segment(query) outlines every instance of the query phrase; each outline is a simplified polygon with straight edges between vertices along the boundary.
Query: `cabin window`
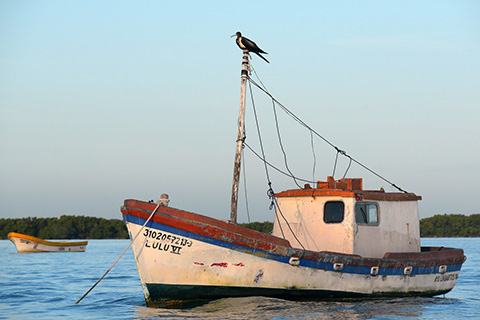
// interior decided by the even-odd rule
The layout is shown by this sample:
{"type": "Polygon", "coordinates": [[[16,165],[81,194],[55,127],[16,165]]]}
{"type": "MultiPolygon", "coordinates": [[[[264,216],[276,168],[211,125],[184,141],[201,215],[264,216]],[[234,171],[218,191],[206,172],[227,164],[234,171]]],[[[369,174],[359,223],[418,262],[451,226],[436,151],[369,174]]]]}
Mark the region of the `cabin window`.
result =
{"type": "Polygon", "coordinates": [[[355,210],[356,220],[357,224],[378,225],[379,222],[378,217],[378,207],[376,203],[357,202],[355,205],[355,210]]]}
{"type": "Polygon", "coordinates": [[[324,208],[324,222],[327,223],[338,223],[343,221],[344,217],[344,203],[341,201],[330,201],[325,203],[324,208]]]}

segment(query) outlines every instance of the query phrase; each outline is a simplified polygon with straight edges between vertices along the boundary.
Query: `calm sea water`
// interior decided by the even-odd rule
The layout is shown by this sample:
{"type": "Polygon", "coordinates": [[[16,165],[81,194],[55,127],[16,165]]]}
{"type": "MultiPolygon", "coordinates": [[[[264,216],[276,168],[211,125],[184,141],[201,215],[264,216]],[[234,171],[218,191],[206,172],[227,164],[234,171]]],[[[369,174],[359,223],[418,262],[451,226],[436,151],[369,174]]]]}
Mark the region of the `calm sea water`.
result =
{"type": "Polygon", "coordinates": [[[345,302],[295,302],[259,297],[216,300],[197,308],[185,310],[159,309],[146,308],[131,247],[112,270],[80,304],[74,304],[104,273],[118,257],[128,244],[128,240],[90,240],[85,253],[51,253],[17,254],[14,246],[5,240],[0,241],[0,319],[33,319],[37,320],[72,319],[480,319],[480,238],[461,238],[455,239],[442,238],[438,239],[422,239],[422,245],[459,247],[464,249],[467,257],[456,286],[453,290],[444,297],[426,298],[413,298],[371,301],[345,302]]]}

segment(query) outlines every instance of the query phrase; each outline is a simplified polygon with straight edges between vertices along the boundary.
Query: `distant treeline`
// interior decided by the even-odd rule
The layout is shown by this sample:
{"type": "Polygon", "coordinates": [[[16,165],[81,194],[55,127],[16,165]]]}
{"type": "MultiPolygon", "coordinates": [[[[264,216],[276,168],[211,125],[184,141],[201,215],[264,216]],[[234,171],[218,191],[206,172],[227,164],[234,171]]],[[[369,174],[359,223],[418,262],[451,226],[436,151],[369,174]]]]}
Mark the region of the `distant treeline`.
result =
{"type": "Polygon", "coordinates": [[[240,223],[239,225],[250,229],[262,232],[268,234],[272,232],[273,228],[273,223],[268,221],[264,221],[266,222],[258,222],[244,223],[240,223]]]}
{"type": "Polygon", "coordinates": [[[0,219],[0,239],[7,239],[8,232],[16,232],[44,239],[124,239],[128,238],[128,233],[123,221],[118,219],[108,219],[92,217],[78,216],[71,216],[63,215],[59,218],[37,218],[33,217],[14,219],[0,219]]]}
{"type": "MultiPolygon", "coordinates": [[[[38,218],[0,219],[0,239],[7,239],[8,232],[15,232],[25,234],[44,239],[128,239],[128,233],[123,221],[118,219],[109,219],[79,216],[68,216],[64,215],[59,218],[38,218]]],[[[473,214],[468,216],[457,214],[442,214],[420,220],[420,227],[421,237],[480,237],[480,214],[473,214]]],[[[268,234],[273,230],[273,223],[268,221],[263,222],[258,222],[244,223],[239,225],[268,234]]]]}
{"type": "Polygon", "coordinates": [[[459,214],[444,214],[442,215],[436,215],[432,217],[421,219],[420,226],[421,237],[480,237],[480,214],[473,214],[468,216],[459,214]]]}
{"type": "MultiPolygon", "coordinates": [[[[459,214],[445,214],[441,215],[436,215],[432,217],[426,218],[420,220],[420,229],[421,237],[480,237],[480,214],[473,214],[468,216],[459,214]]],[[[273,222],[256,222],[241,224],[242,226],[269,234],[273,229],[273,222]]]]}
{"type": "MultiPolygon", "coordinates": [[[[63,215],[59,218],[38,218],[34,217],[11,219],[0,219],[0,239],[7,239],[8,232],[16,232],[44,239],[128,239],[128,232],[123,220],[113,219],[109,220],[102,218],[79,216],[71,216],[63,215]]],[[[266,221],[264,222],[255,222],[239,224],[245,227],[269,234],[273,229],[273,223],[266,221]]]]}

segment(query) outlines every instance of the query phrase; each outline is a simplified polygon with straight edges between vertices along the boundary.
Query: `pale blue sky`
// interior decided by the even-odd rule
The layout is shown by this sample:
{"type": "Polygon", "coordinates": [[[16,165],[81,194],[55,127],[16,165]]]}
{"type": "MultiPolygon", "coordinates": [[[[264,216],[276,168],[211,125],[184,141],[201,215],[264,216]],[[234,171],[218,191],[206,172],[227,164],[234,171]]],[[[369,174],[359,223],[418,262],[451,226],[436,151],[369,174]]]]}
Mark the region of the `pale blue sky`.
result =
{"type": "MultiPolygon", "coordinates": [[[[254,55],[252,63],[263,82],[274,96],[317,131],[349,154],[399,186],[424,197],[420,204],[420,217],[446,213],[480,214],[478,202],[480,174],[480,1],[154,1],[19,1],[1,0],[0,6],[0,217],[55,217],[63,214],[121,218],[120,207],[126,198],[156,199],[163,193],[169,193],[172,206],[228,220],[240,87],[241,51],[230,36],[239,30],[268,52],[269,65],[254,55]]],[[[309,135],[282,118],[282,133],[291,169],[301,177],[312,178],[312,157],[309,135]]],[[[263,169],[250,154],[246,154],[249,207],[252,221],[272,220],[263,169]]],[[[267,142],[270,161],[280,166],[284,161],[269,134],[272,104],[257,92],[255,96],[260,115],[269,124],[262,128],[267,142]]],[[[315,179],[324,181],[332,172],[335,152],[316,138],[315,147],[317,161],[315,179]]],[[[352,167],[349,177],[363,177],[366,188],[393,189],[364,170],[352,167]]],[[[271,177],[276,192],[296,187],[290,179],[271,177]]],[[[251,110],[247,107],[247,143],[256,146],[251,110]]],[[[239,221],[246,221],[243,190],[240,194],[239,221]]],[[[343,158],[336,175],[342,175],[347,163],[343,158]]]]}

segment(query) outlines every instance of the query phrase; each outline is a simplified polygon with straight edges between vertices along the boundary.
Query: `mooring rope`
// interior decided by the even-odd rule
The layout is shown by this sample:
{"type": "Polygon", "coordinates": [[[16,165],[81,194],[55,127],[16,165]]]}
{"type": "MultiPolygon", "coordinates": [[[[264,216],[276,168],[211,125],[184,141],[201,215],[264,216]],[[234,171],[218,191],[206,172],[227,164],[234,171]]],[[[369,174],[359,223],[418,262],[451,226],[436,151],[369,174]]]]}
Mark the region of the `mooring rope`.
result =
{"type": "Polygon", "coordinates": [[[6,250],[12,243],[11,241],[6,247],[0,250],[0,252],[2,252],[6,250]]]}
{"type": "Polygon", "coordinates": [[[143,229],[153,216],[161,204],[161,202],[159,202],[146,221],[140,229],[136,235],[130,242],[128,245],[117,259],[112,265],[103,275],[79,300],[74,304],[77,304],[83,300],[98,284],[109,272],[115,265],[117,263],[127,250],[137,238],[139,236],[143,229]]]}

